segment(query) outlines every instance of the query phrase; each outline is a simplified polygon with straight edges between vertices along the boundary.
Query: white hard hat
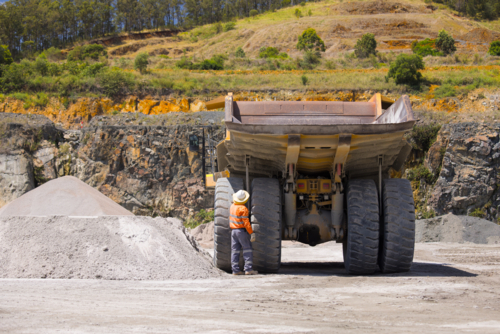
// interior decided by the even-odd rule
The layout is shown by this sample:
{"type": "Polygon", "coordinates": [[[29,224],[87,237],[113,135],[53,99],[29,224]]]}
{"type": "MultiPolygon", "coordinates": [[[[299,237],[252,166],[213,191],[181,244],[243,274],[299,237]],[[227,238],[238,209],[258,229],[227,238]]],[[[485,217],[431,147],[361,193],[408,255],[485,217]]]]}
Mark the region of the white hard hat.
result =
{"type": "Polygon", "coordinates": [[[233,195],[233,200],[236,204],[237,203],[243,204],[247,202],[250,196],[249,193],[243,190],[240,190],[234,194],[233,195]]]}

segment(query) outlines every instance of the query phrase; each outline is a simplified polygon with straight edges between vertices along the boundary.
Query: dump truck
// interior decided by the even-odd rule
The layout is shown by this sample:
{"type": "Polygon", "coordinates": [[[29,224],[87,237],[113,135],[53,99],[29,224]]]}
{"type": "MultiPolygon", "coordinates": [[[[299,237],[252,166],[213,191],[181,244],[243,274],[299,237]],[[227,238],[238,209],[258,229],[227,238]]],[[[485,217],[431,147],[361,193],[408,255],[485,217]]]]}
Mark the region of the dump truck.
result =
{"type": "Polygon", "coordinates": [[[415,121],[409,98],[404,95],[395,102],[377,93],[368,102],[268,101],[235,101],[231,93],[224,97],[226,136],[216,147],[217,170],[212,175],[215,186],[214,215],[214,265],[228,273],[231,269],[231,231],[229,225],[229,213],[233,193],[243,189],[250,193],[249,208],[256,240],[253,244],[254,269],[266,273],[278,272],[281,264],[281,240],[292,240],[313,246],[331,241],[343,244],[344,265],[349,274],[395,273],[409,271],[413,260],[415,232],[415,211],[412,189],[408,180],[390,177],[393,171],[400,171],[412,149],[403,136],[414,126],[415,121]]]}

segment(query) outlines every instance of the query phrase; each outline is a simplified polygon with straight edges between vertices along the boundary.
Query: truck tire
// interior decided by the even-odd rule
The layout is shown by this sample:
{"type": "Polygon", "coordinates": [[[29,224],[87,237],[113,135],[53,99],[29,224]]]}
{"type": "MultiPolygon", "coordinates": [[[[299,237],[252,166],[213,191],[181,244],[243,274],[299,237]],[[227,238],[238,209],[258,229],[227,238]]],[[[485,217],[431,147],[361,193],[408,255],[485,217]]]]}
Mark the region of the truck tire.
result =
{"type": "Polygon", "coordinates": [[[347,235],[343,242],[344,256],[344,265],[348,273],[356,275],[365,274],[373,274],[378,268],[377,264],[379,249],[379,228],[380,224],[378,195],[377,188],[373,180],[352,180],[348,182],[347,193],[347,235]]]}
{"type": "Polygon", "coordinates": [[[251,190],[251,221],[256,237],[256,241],[252,243],[253,253],[253,268],[259,272],[274,273],[279,270],[281,263],[281,230],[282,218],[281,189],[278,179],[262,178],[257,178],[252,181],[251,190]]]}
{"type": "Polygon", "coordinates": [[[229,210],[232,203],[232,195],[236,192],[244,189],[243,183],[243,179],[232,177],[234,178],[219,178],[216,183],[215,191],[214,210],[214,253],[213,260],[216,267],[227,272],[231,272],[231,230],[229,226],[229,210]]]}
{"type": "Polygon", "coordinates": [[[409,181],[404,179],[388,179],[383,181],[382,191],[383,207],[383,211],[380,235],[380,245],[379,262],[380,270],[384,273],[392,273],[405,272],[409,271],[413,260],[415,241],[415,209],[412,189],[409,181]]]}

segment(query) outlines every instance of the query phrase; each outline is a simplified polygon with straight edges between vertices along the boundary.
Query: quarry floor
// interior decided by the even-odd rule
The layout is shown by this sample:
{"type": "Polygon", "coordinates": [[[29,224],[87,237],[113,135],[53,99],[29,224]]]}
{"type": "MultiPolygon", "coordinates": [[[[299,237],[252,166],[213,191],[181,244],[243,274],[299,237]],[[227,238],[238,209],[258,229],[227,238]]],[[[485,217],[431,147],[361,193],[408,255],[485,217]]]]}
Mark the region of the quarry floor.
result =
{"type": "Polygon", "coordinates": [[[222,279],[172,281],[136,281],[5,279],[0,280],[0,332],[11,333],[263,333],[331,333],[335,331],[363,333],[438,333],[500,333],[500,245],[449,244],[443,243],[416,244],[415,264],[409,273],[388,275],[379,274],[363,277],[346,275],[343,267],[341,245],[332,243],[311,247],[285,242],[283,250],[283,266],[278,274],[243,277],[228,276],[222,279]]]}

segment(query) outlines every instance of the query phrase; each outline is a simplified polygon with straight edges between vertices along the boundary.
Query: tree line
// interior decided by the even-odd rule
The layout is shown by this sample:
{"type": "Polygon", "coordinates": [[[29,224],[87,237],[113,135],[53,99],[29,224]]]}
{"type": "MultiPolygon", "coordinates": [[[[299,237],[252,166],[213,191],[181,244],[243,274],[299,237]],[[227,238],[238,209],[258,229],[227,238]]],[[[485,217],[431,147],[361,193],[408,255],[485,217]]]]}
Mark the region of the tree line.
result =
{"type": "Polygon", "coordinates": [[[441,3],[446,5],[454,9],[462,14],[473,18],[478,19],[492,20],[500,17],[500,0],[434,0],[435,3],[441,3]]]}
{"type": "Polygon", "coordinates": [[[175,28],[179,29],[219,22],[225,22],[238,18],[245,17],[269,10],[274,10],[294,4],[298,0],[97,0],[10,0],[0,5],[0,44],[6,44],[16,59],[27,56],[51,47],[61,48],[78,41],[101,37],[116,33],[138,31],[149,29],[175,28]]]}

